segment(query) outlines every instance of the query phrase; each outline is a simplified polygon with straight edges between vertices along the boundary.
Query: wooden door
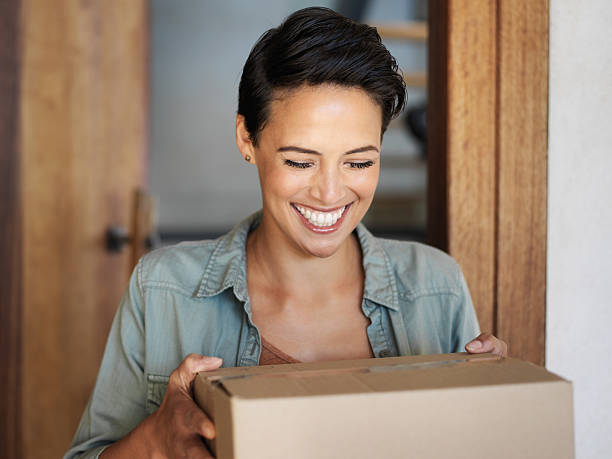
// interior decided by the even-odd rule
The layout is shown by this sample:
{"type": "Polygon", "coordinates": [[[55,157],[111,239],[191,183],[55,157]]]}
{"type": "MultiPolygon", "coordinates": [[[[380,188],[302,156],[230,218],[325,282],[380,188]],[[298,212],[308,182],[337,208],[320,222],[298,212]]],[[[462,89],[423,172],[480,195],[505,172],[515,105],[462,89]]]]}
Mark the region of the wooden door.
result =
{"type": "Polygon", "coordinates": [[[428,230],[431,243],[447,251],[459,261],[467,278],[482,328],[492,332],[508,342],[510,355],[544,365],[545,351],[548,88],[548,0],[432,0],[429,4],[429,56],[428,159],[429,163],[428,208],[428,230]]]}
{"type": "Polygon", "coordinates": [[[1,324],[3,338],[14,352],[11,358],[2,357],[2,374],[10,370],[10,386],[0,396],[12,408],[3,414],[1,457],[60,457],[67,449],[94,383],[110,324],[133,265],[134,251],[128,248],[115,254],[106,251],[106,228],[117,224],[132,233],[139,218],[135,215],[137,192],[146,185],[148,70],[148,7],[146,1],[110,2],[65,0],[49,2],[23,0],[8,7],[16,26],[2,32],[14,46],[2,54],[12,53],[12,67],[2,66],[2,81],[10,80],[13,84],[0,86],[2,100],[12,100],[6,119],[16,120],[14,131],[2,130],[0,141],[7,147],[6,166],[11,168],[10,181],[0,184],[4,197],[8,195],[7,213],[0,214],[10,231],[3,235],[2,258],[10,251],[11,267],[4,262],[2,271],[10,277],[2,282],[11,288],[10,300],[2,304],[2,316],[11,320],[1,324]]]}

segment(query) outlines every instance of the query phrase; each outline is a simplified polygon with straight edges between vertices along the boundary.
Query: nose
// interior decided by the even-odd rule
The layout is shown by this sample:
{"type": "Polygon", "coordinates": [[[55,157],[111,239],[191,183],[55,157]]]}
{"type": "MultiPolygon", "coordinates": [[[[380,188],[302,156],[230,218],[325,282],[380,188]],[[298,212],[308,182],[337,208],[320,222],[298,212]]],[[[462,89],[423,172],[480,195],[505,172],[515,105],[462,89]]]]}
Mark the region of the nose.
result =
{"type": "Polygon", "coordinates": [[[320,168],[314,176],[311,191],[312,196],[324,206],[331,206],[340,202],[341,202],[345,195],[346,191],[343,174],[336,165],[329,165],[320,168]]]}

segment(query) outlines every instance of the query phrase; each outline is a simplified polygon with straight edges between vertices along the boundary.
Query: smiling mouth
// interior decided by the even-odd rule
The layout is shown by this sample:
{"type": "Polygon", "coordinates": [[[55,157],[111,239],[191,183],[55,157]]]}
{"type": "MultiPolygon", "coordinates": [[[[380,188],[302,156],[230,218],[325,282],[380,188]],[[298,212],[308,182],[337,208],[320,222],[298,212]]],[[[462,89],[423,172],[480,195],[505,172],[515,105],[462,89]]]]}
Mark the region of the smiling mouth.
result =
{"type": "Polygon", "coordinates": [[[327,212],[315,210],[314,209],[297,204],[292,204],[292,206],[298,213],[303,221],[310,230],[319,233],[329,233],[334,231],[339,228],[346,214],[352,203],[327,212]]]}

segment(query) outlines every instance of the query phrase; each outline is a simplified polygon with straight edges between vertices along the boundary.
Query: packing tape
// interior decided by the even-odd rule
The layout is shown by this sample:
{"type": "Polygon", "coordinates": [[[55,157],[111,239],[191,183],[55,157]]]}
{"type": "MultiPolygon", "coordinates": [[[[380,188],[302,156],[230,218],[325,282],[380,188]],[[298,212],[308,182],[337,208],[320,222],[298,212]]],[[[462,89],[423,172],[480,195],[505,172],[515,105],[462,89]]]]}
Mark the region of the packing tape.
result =
{"type": "Polygon", "coordinates": [[[229,380],[249,378],[305,378],[322,376],[343,374],[370,373],[378,373],[394,371],[407,371],[423,369],[437,368],[461,364],[485,361],[500,360],[500,357],[492,354],[487,354],[475,357],[469,356],[461,358],[428,362],[400,363],[384,365],[378,365],[363,367],[358,367],[334,369],[324,369],[302,370],[288,372],[251,374],[216,376],[206,377],[212,384],[219,384],[229,380]]]}

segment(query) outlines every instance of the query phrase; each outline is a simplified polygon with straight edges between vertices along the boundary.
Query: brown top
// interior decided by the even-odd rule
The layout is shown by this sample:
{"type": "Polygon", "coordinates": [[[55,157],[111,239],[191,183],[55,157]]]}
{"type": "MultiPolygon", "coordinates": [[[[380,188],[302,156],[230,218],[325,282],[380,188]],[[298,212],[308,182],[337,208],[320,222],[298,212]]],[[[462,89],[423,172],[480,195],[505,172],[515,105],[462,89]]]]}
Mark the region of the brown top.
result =
{"type": "Polygon", "coordinates": [[[301,363],[300,361],[285,353],[281,350],[277,348],[262,337],[262,348],[259,363],[259,365],[271,365],[280,364],[297,363],[301,363]]]}

